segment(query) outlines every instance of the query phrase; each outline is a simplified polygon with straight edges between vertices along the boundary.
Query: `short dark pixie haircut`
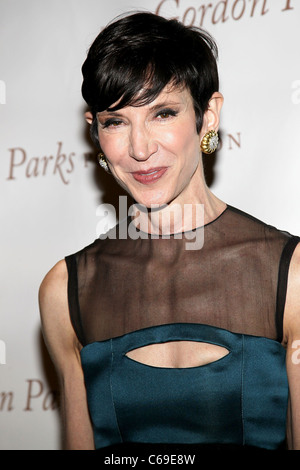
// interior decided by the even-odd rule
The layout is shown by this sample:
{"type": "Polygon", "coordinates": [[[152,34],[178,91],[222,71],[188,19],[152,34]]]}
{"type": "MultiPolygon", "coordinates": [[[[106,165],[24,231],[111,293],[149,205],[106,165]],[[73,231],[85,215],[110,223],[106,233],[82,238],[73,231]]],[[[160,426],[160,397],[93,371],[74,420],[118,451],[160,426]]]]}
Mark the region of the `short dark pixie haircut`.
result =
{"type": "Polygon", "coordinates": [[[95,143],[99,146],[96,115],[99,111],[120,109],[126,106],[140,106],[151,103],[161,92],[168,85],[181,88],[186,88],[190,91],[193,101],[196,118],[196,127],[198,134],[202,128],[203,115],[207,107],[212,94],[219,89],[219,81],[216,61],[218,56],[217,45],[208,33],[199,28],[186,26],[174,19],[167,19],[151,13],[139,12],[121,18],[108,25],[97,37],[91,46],[82,68],[83,79],[82,90],[83,97],[89,106],[93,117],[93,123],[91,127],[91,135],[95,143]],[[118,105],[112,108],[117,101],[118,105]]]}

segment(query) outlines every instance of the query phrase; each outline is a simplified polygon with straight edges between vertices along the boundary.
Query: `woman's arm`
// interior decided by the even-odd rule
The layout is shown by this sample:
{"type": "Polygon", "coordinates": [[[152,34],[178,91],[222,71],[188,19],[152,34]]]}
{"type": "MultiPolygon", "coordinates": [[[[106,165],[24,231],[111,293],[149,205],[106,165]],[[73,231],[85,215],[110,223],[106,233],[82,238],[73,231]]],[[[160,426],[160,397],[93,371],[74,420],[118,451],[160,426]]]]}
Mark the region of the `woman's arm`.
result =
{"type": "Polygon", "coordinates": [[[288,449],[293,450],[300,450],[300,244],[298,244],[294,252],[289,269],[287,293],[284,317],[284,342],[287,348],[287,370],[289,385],[289,408],[287,426],[288,449]]]}
{"type": "Polygon", "coordinates": [[[65,261],[61,260],[55,265],[44,278],[39,290],[39,300],[43,334],[47,347],[57,371],[60,383],[61,403],[64,437],[64,448],[70,450],[94,450],[93,434],[87,406],[86,392],[80,358],[80,346],[70,321],[67,296],[67,287],[68,275],[65,261]]]}

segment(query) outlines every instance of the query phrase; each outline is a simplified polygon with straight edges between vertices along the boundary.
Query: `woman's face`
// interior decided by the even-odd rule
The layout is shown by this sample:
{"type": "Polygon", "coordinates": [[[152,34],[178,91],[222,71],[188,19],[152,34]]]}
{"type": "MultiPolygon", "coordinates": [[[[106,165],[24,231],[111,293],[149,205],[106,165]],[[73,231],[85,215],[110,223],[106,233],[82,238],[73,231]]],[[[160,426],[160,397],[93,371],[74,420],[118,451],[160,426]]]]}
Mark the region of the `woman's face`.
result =
{"type": "Polygon", "coordinates": [[[149,104],[137,107],[129,106],[113,112],[105,111],[97,113],[98,123],[98,131],[100,146],[107,159],[111,172],[120,185],[130,194],[136,202],[147,207],[168,204],[172,202],[183,204],[193,202],[191,198],[200,180],[195,174],[202,173],[200,146],[200,142],[203,132],[197,135],[195,114],[191,95],[187,89],[164,89],[156,99],[149,104]]]}

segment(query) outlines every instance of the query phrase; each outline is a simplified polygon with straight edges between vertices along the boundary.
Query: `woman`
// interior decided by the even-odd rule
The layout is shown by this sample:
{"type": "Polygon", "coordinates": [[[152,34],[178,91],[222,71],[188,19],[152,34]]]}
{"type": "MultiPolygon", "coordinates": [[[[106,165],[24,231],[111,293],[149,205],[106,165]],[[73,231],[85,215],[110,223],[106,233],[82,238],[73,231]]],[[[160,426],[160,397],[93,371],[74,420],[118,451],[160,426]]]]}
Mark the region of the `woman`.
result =
{"type": "Polygon", "coordinates": [[[286,424],[289,448],[300,448],[299,398],[300,372],[295,360],[295,341],[300,338],[300,287],[298,238],[269,226],[221,201],[208,189],[203,174],[202,153],[215,151],[223,96],[218,92],[217,51],[214,42],[207,33],[148,13],[137,13],[118,20],[103,30],[92,45],[83,67],[83,95],[90,109],[86,114],[93,138],[100,149],[100,163],[137,203],[134,213],[110,232],[79,252],[60,261],[46,276],[40,288],[40,305],[44,336],[60,377],[66,446],[70,449],[103,449],[124,443],[147,444],[196,444],[203,448],[280,449],[286,446],[286,424]]]}

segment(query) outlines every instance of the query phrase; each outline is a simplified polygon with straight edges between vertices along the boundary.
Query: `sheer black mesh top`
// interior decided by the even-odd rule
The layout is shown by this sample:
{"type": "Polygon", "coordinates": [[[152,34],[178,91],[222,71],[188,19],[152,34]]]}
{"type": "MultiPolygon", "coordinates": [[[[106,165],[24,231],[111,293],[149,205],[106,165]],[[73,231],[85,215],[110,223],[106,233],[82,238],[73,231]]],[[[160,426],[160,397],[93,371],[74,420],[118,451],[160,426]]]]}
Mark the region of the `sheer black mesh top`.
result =
{"type": "MultiPolygon", "coordinates": [[[[66,257],[69,276],[68,292],[70,314],[73,326],[82,346],[98,341],[102,341],[153,326],[179,323],[204,324],[248,335],[261,336],[282,342],[282,325],[289,264],[294,248],[300,239],[264,223],[233,207],[228,205],[224,212],[212,222],[204,226],[204,244],[199,249],[187,249],[187,233],[181,237],[157,238],[103,237],[75,254],[66,257]]],[[[124,233],[124,224],[128,228],[129,219],[119,223],[119,233],[124,233]]]]}

